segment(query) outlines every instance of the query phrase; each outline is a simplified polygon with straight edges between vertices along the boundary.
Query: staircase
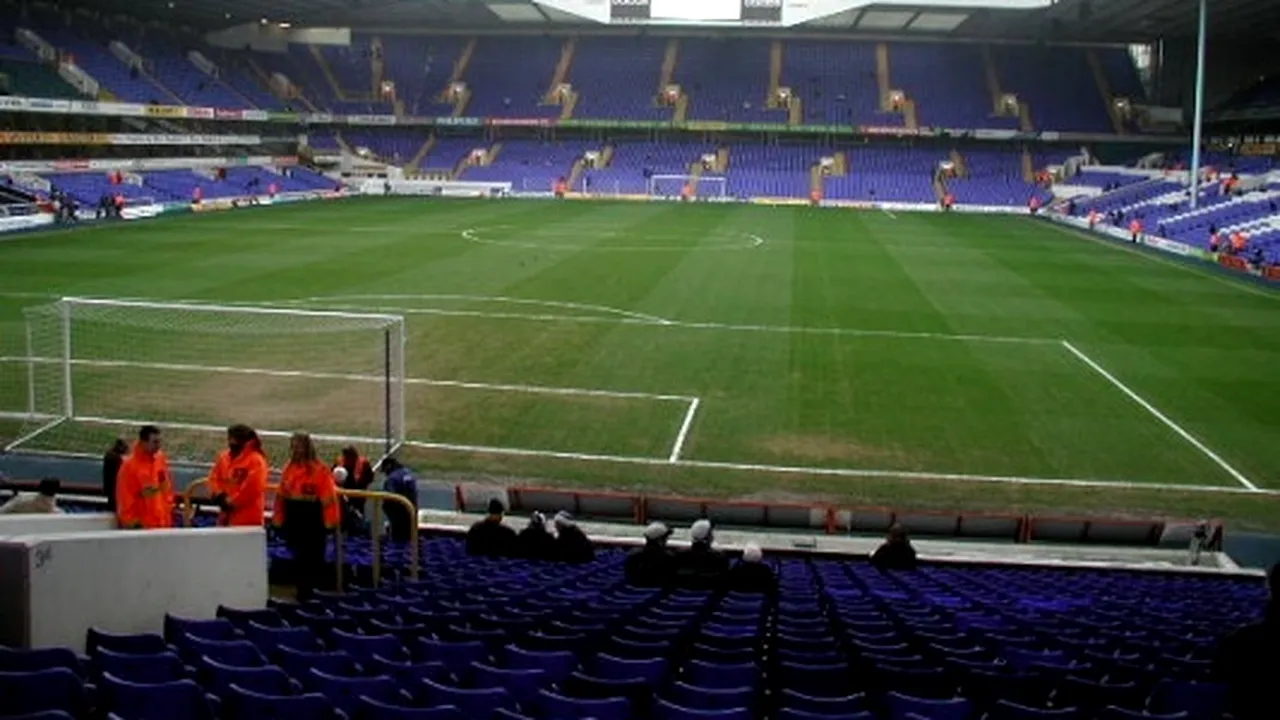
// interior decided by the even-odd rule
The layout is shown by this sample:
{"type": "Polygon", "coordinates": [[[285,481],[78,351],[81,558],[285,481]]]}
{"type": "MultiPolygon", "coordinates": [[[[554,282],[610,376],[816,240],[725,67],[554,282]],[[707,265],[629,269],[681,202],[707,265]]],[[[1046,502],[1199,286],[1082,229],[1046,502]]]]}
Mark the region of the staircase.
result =
{"type": "Polygon", "coordinates": [[[578,186],[585,168],[585,161],[581,158],[577,158],[573,164],[567,179],[567,185],[571,191],[578,186]]]}
{"type": "Polygon", "coordinates": [[[335,131],[334,135],[341,151],[347,154],[354,154],[354,151],[343,136],[341,131],[335,131]]]}
{"type": "Polygon", "coordinates": [[[1019,100],[1018,106],[1019,112],[1019,129],[1023,132],[1034,132],[1035,128],[1029,104],[1025,101],[1019,100]]]}
{"type": "Polygon", "coordinates": [[[472,153],[468,153],[457,162],[451,174],[451,179],[456,180],[461,178],[467,168],[474,166],[486,166],[491,165],[501,148],[501,144],[496,144],[488,149],[477,159],[473,157],[472,153]]]}
{"type": "MultiPolygon", "coordinates": [[[[382,83],[385,76],[385,63],[383,57],[383,46],[380,37],[375,36],[371,42],[370,62],[371,82],[371,91],[374,98],[382,98],[382,83]]],[[[403,114],[402,109],[397,111],[398,116],[403,114]]]]}
{"type": "Polygon", "coordinates": [[[969,172],[966,159],[958,150],[952,149],[950,152],[950,159],[954,166],[958,177],[965,178],[969,178],[969,172]]]}
{"type": "Polygon", "coordinates": [[[689,170],[689,178],[688,182],[695,194],[698,188],[699,182],[704,171],[704,167],[700,157],[698,160],[690,163],[689,170]]]}
{"type": "Polygon", "coordinates": [[[919,128],[916,102],[909,98],[904,100],[901,108],[901,112],[904,118],[904,124],[907,129],[912,130],[916,130],[919,128]]]}
{"type": "Polygon", "coordinates": [[[463,116],[471,97],[472,93],[469,87],[464,87],[454,100],[454,106],[451,115],[455,117],[463,116]]]}
{"type": "Polygon", "coordinates": [[[1022,175],[1025,182],[1031,183],[1035,183],[1035,170],[1033,161],[1030,151],[1024,149],[1022,153],[1021,160],[1022,175]]]}
{"type": "Polygon", "coordinates": [[[839,151],[833,155],[834,161],[834,165],[832,169],[832,174],[838,176],[846,176],[849,170],[849,166],[847,153],[843,151],[839,151]]]}
{"type": "Polygon", "coordinates": [[[609,144],[604,147],[597,161],[599,169],[600,168],[610,167],[615,151],[615,145],[609,144]]]}
{"type": "Polygon", "coordinates": [[[574,90],[570,90],[563,100],[562,108],[559,120],[567,120],[572,118],[574,111],[579,100],[579,93],[574,90]]]}
{"type": "Polygon", "coordinates": [[[788,125],[802,125],[804,121],[803,100],[797,95],[793,94],[790,99],[788,107],[788,125]]]}
{"type": "Polygon", "coordinates": [[[473,56],[477,42],[477,38],[472,37],[464,47],[459,56],[455,61],[450,79],[450,84],[462,80],[465,76],[466,71],[473,56]]]}
{"type": "Polygon", "coordinates": [[[948,189],[946,183],[940,178],[936,178],[933,183],[933,188],[936,199],[940,204],[948,193],[948,189]]]}
{"type": "Polygon", "coordinates": [[[714,168],[715,172],[721,174],[728,171],[730,159],[730,151],[728,147],[719,147],[716,153],[716,160],[714,168]]]}
{"type": "Polygon", "coordinates": [[[770,65],[769,92],[766,105],[770,108],[775,109],[779,108],[778,93],[780,87],[783,65],[784,49],[782,40],[773,40],[770,47],[770,65]]]}
{"type": "Polygon", "coordinates": [[[270,75],[259,66],[251,57],[246,57],[246,61],[249,67],[271,94],[288,104],[296,100],[306,107],[310,112],[319,112],[318,108],[305,96],[297,86],[290,81],[293,90],[293,94],[282,92],[270,75]]]}
{"type": "Polygon", "coordinates": [[[1097,53],[1092,47],[1086,50],[1086,57],[1094,78],[1096,86],[1102,98],[1116,135],[1127,135],[1124,120],[1115,104],[1114,99],[1105,70],[1097,53]]]}
{"type": "Polygon", "coordinates": [[[419,149],[407,164],[407,167],[412,168],[416,171],[429,154],[436,142],[436,135],[433,133],[427,137],[427,138],[419,149]]]}
{"type": "Polygon", "coordinates": [[[562,44],[561,54],[554,71],[553,76],[543,98],[543,104],[550,105],[556,105],[561,104],[561,99],[557,91],[567,78],[572,62],[576,48],[576,38],[571,37],[562,44]]]}
{"type": "Polygon", "coordinates": [[[999,81],[999,77],[990,47],[986,45],[981,45],[981,53],[987,87],[991,95],[993,112],[997,117],[1006,115],[1003,105],[1003,92],[999,81]]]}
{"type": "Polygon", "coordinates": [[[670,38],[667,43],[660,72],[657,94],[660,98],[667,86],[671,84],[673,79],[679,52],[679,40],[676,38],[670,38]]]}
{"type": "Polygon", "coordinates": [[[309,44],[308,46],[311,54],[333,92],[335,97],[340,101],[348,101],[347,94],[344,92],[326,59],[317,45],[309,44]]]}
{"type": "Polygon", "coordinates": [[[686,120],[688,111],[689,99],[688,94],[682,91],[677,99],[673,116],[673,121],[677,123],[682,123],[686,120]]]}
{"type": "Polygon", "coordinates": [[[825,175],[820,164],[816,164],[811,167],[810,182],[810,194],[816,192],[824,196],[825,175]]]}
{"type": "Polygon", "coordinates": [[[881,111],[888,111],[892,109],[890,103],[890,95],[892,88],[890,72],[889,50],[886,42],[879,42],[876,46],[876,72],[881,111]]]}
{"type": "Polygon", "coordinates": [[[502,143],[494,143],[482,157],[479,163],[480,166],[485,167],[492,165],[499,155],[503,147],[502,143]]]}

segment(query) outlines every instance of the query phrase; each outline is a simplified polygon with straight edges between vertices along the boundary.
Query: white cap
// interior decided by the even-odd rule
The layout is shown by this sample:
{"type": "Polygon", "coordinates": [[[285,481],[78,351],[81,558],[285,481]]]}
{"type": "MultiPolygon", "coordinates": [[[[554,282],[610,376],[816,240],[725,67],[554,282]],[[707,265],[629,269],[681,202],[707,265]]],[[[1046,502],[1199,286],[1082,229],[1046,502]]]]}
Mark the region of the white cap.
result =
{"type": "Polygon", "coordinates": [[[651,522],[645,529],[644,536],[647,540],[658,540],[666,537],[671,533],[666,525],[660,522],[651,522]]]}
{"type": "Polygon", "coordinates": [[[558,527],[573,526],[575,525],[572,515],[566,511],[560,510],[554,517],[554,522],[558,527]]]}
{"type": "Polygon", "coordinates": [[[348,472],[345,467],[339,466],[333,470],[333,475],[335,482],[340,484],[344,482],[348,479],[348,472]]]}
{"type": "Polygon", "coordinates": [[[743,561],[749,563],[759,563],[762,559],[762,550],[759,545],[753,543],[749,543],[744,546],[742,557],[743,561]]]}
{"type": "Polygon", "coordinates": [[[701,519],[694,522],[690,529],[690,537],[693,542],[700,542],[709,540],[712,534],[712,525],[710,521],[705,519],[701,519]]]}

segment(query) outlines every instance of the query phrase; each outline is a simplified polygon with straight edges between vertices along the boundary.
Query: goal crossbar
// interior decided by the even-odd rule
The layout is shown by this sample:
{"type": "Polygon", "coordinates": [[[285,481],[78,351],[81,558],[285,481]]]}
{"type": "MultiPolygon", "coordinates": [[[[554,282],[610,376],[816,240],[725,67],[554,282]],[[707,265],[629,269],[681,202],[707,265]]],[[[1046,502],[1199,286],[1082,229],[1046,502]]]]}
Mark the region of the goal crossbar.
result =
{"type": "Polygon", "coordinates": [[[718,188],[721,196],[727,194],[727,177],[718,175],[666,174],[650,176],[648,187],[650,195],[668,194],[673,195],[679,194],[680,188],[676,188],[676,193],[658,193],[658,185],[662,182],[679,182],[681,187],[691,181],[695,182],[700,191],[704,184],[718,188]]]}
{"type": "Polygon", "coordinates": [[[89,306],[129,307],[162,310],[179,310],[197,312],[225,312],[267,315],[283,315],[305,317],[324,317],[363,320],[380,320],[392,323],[403,322],[403,316],[390,314],[348,312],[323,310],[301,309],[267,306],[203,304],[179,302],[158,302],[139,300],[120,300],[101,298],[67,296],[60,299],[56,304],[66,303],[89,306]]]}

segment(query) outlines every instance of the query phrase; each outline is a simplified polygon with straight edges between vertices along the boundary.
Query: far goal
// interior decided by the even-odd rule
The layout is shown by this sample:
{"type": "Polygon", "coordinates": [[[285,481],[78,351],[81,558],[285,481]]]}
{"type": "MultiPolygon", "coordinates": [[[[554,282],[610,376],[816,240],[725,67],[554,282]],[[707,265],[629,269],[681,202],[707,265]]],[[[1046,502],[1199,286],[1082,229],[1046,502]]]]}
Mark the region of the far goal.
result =
{"type": "Polygon", "coordinates": [[[294,431],[309,431],[328,455],[351,443],[373,458],[393,453],[405,439],[405,322],[396,315],[78,298],[65,299],[26,310],[26,408],[22,431],[5,450],[101,456],[116,436],[130,441],[141,424],[156,424],[163,430],[168,453],[174,460],[208,463],[225,443],[225,427],[238,422],[257,428],[274,462],[284,462],[288,436],[294,431]]]}
{"type": "Polygon", "coordinates": [[[648,194],[655,197],[666,197],[679,198],[685,185],[692,182],[695,189],[694,197],[701,199],[714,198],[724,198],[727,194],[727,182],[724,176],[663,175],[652,175],[649,180],[648,194]]]}

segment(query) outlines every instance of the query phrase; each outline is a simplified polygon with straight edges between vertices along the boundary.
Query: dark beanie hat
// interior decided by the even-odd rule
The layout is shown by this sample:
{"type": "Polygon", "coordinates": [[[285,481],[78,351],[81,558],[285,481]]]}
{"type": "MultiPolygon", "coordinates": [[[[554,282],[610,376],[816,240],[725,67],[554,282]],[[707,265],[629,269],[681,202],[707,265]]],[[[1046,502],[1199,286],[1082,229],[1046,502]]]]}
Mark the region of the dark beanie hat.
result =
{"type": "Polygon", "coordinates": [[[61,482],[56,478],[48,477],[41,480],[38,486],[38,491],[40,495],[51,497],[56,496],[60,490],[61,482]]]}
{"type": "Polygon", "coordinates": [[[505,511],[505,507],[501,500],[494,498],[489,500],[487,510],[489,515],[502,515],[505,511]]]}

